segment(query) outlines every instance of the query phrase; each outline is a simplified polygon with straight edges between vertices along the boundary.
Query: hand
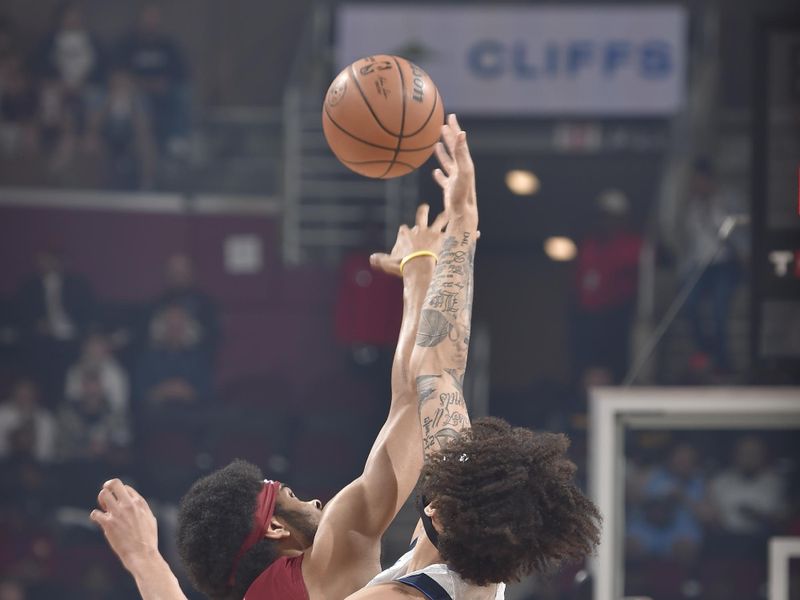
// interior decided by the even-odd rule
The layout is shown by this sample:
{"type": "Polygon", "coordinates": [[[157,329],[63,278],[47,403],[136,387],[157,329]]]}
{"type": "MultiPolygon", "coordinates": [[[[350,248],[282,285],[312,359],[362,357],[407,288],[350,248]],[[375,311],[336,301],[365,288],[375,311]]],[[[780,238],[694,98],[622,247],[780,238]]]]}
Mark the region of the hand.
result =
{"type": "Polygon", "coordinates": [[[466,134],[460,127],[454,114],[449,114],[446,124],[442,126],[442,142],[436,143],[435,152],[442,169],[435,169],[433,173],[434,178],[443,190],[445,211],[454,219],[464,216],[473,216],[477,218],[477,207],[474,165],[467,145],[466,134]]]}
{"type": "Polygon", "coordinates": [[[98,496],[98,503],[100,510],[96,509],[91,512],[90,518],[101,527],[109,544],[126,569],[135,574],[135,570],[139,564],[152,560],[159,556],[156,519],[146,502],[138,492],[131,487],[123,484],[119,479],[113,479],[105,483],[98,496]]]}
{"type": "MultiPolygon", "coordinates": [[[[441,249],[443,237],[443,230],[447,223],[447,214],[444,212],[438,215],[432,224],[428,225],[430,206],[422,203],[417,209],[415,226],[411,229],[406,225],[400,226],[395,244],[390,254],[378,253],[370,255],[370,262],[373,268],[398,277],[402,276],[400,266],[402,259],[414,252],[424,250],[430,250],[438,255],[441,249]]],[[[414,260],[427,260],[426,256],[414,260]]]]}

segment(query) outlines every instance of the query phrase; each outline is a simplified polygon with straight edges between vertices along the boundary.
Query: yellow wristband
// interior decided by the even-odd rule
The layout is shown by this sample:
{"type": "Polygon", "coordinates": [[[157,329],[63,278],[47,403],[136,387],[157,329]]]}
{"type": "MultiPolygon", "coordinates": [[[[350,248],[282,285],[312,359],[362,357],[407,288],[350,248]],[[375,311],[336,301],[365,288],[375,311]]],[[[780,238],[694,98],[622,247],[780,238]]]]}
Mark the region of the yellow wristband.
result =
{"type": "Polygon", "coordinates": [[[404,268],[408,262],[416,258],[425,256],[432,257],[437,264],[438,262],[438,258],[437,254],[431,251],[427,250],[422,250],[420,251],[413,252],[403,258],[400,263],[400,267],[401,275],[405,274],[404,273],[404,268]]]}

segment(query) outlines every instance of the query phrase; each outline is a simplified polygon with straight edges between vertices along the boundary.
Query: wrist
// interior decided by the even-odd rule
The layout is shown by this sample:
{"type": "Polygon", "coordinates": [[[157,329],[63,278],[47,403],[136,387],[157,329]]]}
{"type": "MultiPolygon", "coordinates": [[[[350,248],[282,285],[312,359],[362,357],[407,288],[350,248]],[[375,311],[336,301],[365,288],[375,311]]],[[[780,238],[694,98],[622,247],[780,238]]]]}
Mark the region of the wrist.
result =
{"type": "Polygon", "coordinates": [[[479,218],[476,210],[468,209],[462,212],[453,214],[448,230],[452,230],[453,226],[464,229],[477,229],[479,218]]]}
{"type": "Polygon", "coordinates": [[[169,568],[164,558],[156,548],[154,548],[130,554],[123,562],[124,566],[130,571],[135,578],[146,577],[150,576],[158,570],[165,567],[169,568]]]}
{"type": "Polygon", "coordinates": [[[435,269],[436,261],[433,256],[420,256],[407,262],[404,266],[402,276],[404,284],[415,283],[421,280],[428,282],[431,279],[435,269]]]}

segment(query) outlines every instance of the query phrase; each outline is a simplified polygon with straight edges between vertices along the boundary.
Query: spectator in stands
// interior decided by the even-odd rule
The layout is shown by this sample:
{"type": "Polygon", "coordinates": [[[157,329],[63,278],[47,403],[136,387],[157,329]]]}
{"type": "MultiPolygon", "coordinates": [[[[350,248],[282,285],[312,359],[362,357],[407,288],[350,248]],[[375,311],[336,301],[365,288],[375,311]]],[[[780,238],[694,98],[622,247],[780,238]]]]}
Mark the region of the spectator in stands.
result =
{"type": "Polygon", "coordinates": [[[81,373],[79,394],[63,404],[59,414],[59,458],[66,461],[83,460],[104,460],[113,458],[113,453],[128,446],[130,439],[130,434],[126,411],[114,410],[103,383],[103,379],[99,371],[85,370],[81,373]]]}
{"type": "Polygon", "coordinates": [[[17,581],[8,579],[6,580],[0,581],[0,600],[24,600],[28,597],[26,591],[23,585],[17,581]]]}
{"type": "Polygon", "coordinates": [[[151,326],[150,343],[141,361],[137,375],[137,394],[145,401],[148,408],[155,409],[170,406],[195,405],[208,399],[211,394],[211,362],[207,351],[201,344],[201,333],[196,322],[181,304],[176,303],[165,307],[156,316],[151,326]]]}
{"type": "Polygon", "coordinates": [[[380,367],[381,379],[385,376],[382,368],[388,359],[390,363],[400,326],[402,313],[402,292],[399,280],[371,267],[370,256],[374,249],[384,247],[383,227],[371,222],[366,229],[364,244],[346,255],[341,263],[335,307],[335,333],[337,341],[349,348],[355,363],[361,365],[377,363],[380,367]]]}
{"type": "Polygon", "coordinates": [[[150,114],[147,109],[146,102],[130,73],[123,69],[118,68],[113,70],[109,79],[109,86],[105,98],[91,117],[86,138],[86,149],[93,153],[105,150],[103,154],[108,160],[110,187],[121,189],[153,188],[155,175],[155,151],[150,114]]]}
{"type": "Polygon", "coordinates": [[[585,379],[590,370],[592,379],[598,379],[600,370],[607,372],[604,379],[612,383],[621,381],[629,365],[629,349],[632,321],[635,311],[637,292],[638,266],[642,242],[640,235],[630,230],[628,219],[630,209],[628,197],[620,190],[607,190],[598,197],[599,222],[597,228],[579,243],[575,277],[576,314],[572,343],[575,366],[580,379],[585,379]]]}
{"type": "Polygon", "coordinates": [[[147,3],[142,9],[137,27],[122,43],[119,50],[120,62],[136,76],[148,99],[155,126],[155,134],[160,148],[170,153],[180,152],[188,132],[188,106],[186,90],[186,69],[183,54],[178,45],[163,29],[161,8],[157,4],[147,3]]]}
{"type": "Polygon", "coordinates": [[[66,92],[84,92],[86,84],[93,83],[98,84],[102,82],[103,67],[100,46],[94,34],[90,32],[86,26],[82,9],[77,2],[67,1],[60,4],[55,13],[54,26],[45,38],[37,56],[42,75],[53,77],[62,83],[66,92]]]}
{"type": "Polygon", "coordinates": [[[79,402],[84,393],[85,385],[84,377],[88,373],[95,373],[99,378],[100,384],[111,411],[115,413],[125,414],[129,407],[129,383],[127,374],[115,358],[111,350],[108,340],[102,333],[94,332],[88,335],[83,343],[81,356],[75,364],[71,366],[67,373],[65,398],[69,401],[79,402]]]}
{"type": "MultiPolygon", "coordinates": [[[[0,155],[9,157],[32,154],[37,148],[36,117],[38,98],[36,90],[17,43],[15,27],[11,20],[0,15],[0,155]]],[[[6,177],[5,171],[1,176],[6,177]]]]}
{"type": "Polygon", "coordinates": [[[149,325],[151,334],[157,320],[161,315],[164,309],[170,306],[178,305],[182,307],[190,321],[190,326],[197,337],[196,345],[205,350],[213,357],[217,349],[220,337],[218,309],[212,298],[196,284],[193,260],[186,253],[175,253],[166,260],[165,267],[165,288],[153,303],[150,313],[149,325]]]}
{"type": "Polygon", "coordinates": [[[56,439],[56,422],[50,412],[41,406],[38,387],[31,380],[21,380],[14,387],[10,397],[0,407],[0,459],[29,456],[41,462],[48,462],[54,460],[56,439]]]}
{"type": "Polygon", "coordinates": [[[64,374],[78,352],[80,338],[89,325],[94,312],[94,297],[89,283],[82,277],[66,270],[61,252],[54,247],[38,252],[37,259],[38,273],[23,283],[17,293],[16,304],[30,371],[41,373],[46,396],[59,399],[64,388],[64,374]]]}
{"type": "Polygon", "coordinates": [[[724,374],[731,371],[728,338],[728,323],[732,301],[741,277],[741,271],[738,254],[742,251],[735,246],[736,236],[721,243],[719,236],[720,227],[730,212],[736,212],[731,194],[724,193],[718,188],[714,167],[708,159],[701,158],[695,161],[688,195],[682,219],[683,229],[681,246],[685,252],[682,258],[681,277],[685,282],[710,261],[710,263],[687,300],[685,309],[690,322],[693,338],[697,352],[690,360],[690,365],[699,371],[712,359],[714,368],[724,374]],[[710,305],[710,319],[713,325],[712,331],[707,333],[701,309],[707,300],[710,305]]]}
{"type": "Polygon", "coordinates": [[[733,454],[732,463],[712,480],[710,488],[713,502],[717,510],[720,527],[726,532],[740,536],[754,536],[766,538],[787,518],[786,481],[777,471],[769,466],[767,459],[767,449],[762,439],[751,434],[738,439],[733,454]]]}
{"type": "Polygon", "coordinates": [[[697,455],[694,447],[686,443],[680,443],[672,450],[668,463],[656,466],[642,481],[638,488],[631,491],[632,509],[627,523],[628,555],[633,558],[668,557],[684,562],[692,560],[696,555],[703,538],[703,523],[710,518],[711,513],[707,498],[705,479],[697,467],[697,455]]]}
{"type": "MultiPolygon", "coordinates": [[[[37,126],[36,122],[38,98],[32,80],[20,55],[11,55],[0,58],[0,153],[5,156],[30,155],[37,149],[37,126]]],[[[2,36],[0,32],[0,46],[2,43],[2,36]]]]}
{"type": "Polygon", "coordinates": [[[97,98],[104,75],[103,55],[97,39],[85,25],[83,11],[78,3],[68,1],[59,5],[55,15],[54,24],[37,51],[36,63],[40,77],[43,81],[42,116],[44,129],[57,136],[56,145],[55,167],[64,167],[69,163],[76,148],[77,140],[85,131],[89,114],[97,98]]]}

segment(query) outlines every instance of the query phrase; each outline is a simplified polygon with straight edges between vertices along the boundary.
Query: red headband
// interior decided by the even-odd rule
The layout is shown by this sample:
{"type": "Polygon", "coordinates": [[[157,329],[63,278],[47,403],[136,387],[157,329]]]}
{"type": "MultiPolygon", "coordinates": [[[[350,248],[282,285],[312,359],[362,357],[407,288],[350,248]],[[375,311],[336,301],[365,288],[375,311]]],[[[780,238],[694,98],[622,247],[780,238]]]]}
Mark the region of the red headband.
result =
{"type": "Polygon", "coordinates": [[[253,516],[253,525],[247,537],[242,544],[233,561],[228,582],[230,586],[234,585],[236,572],[239,562],[243,555],[262,539],[263,539],[265,526],[268,524],[274,514],[278,496],[278,492],[281,488],[281,484],[276,481],[265,480],[262,488],[257,497],[256,506],[253,516]]]}

